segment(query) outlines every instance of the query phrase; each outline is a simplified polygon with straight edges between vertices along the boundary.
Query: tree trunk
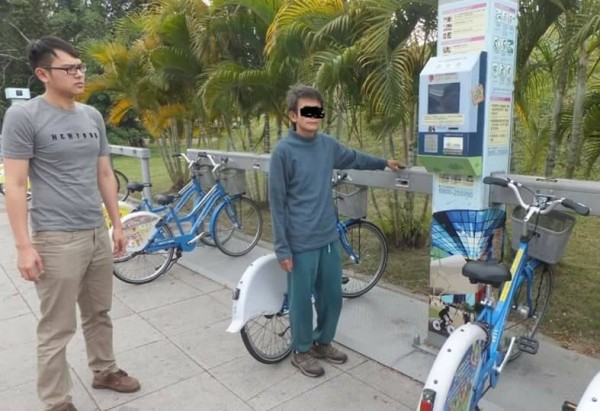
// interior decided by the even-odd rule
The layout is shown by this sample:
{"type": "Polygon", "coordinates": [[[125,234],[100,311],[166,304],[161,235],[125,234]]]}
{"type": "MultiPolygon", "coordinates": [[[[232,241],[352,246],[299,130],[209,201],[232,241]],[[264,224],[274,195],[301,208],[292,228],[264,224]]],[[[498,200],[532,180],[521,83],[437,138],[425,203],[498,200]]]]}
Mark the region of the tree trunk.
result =
{"type": "Polygon", "coordinates": [[[575,170],[579,164],[580,146],[583,122],[587,72],[587,66],[589,58],[589,54],[587,50],[587,41],[583,40],[579,47],[576,90],[575,93],[571,137],[568,148],[566,172],[566,178],[570,179],[573,178],[575,170]]]}
{"type": "Polygon", "coordinates": [[[249,116],[245,116],[243,121],[246,127],[247,140],[248,146],[247,151],[249,151],[253,152],[255,149],[255,145],[252,128],[252,124],[251,120],[249,116]]]}
{"type": "Polygon", "coordinates": [[[271,151],[270,129],[270,117],[268,113],[265,113],[263,132],[262,139],[263,139],[263,143],[264,153],[270,153],[271,151]]]}
{"type": "Polygon", "coordinates": [[[278,113],[276,118],[277,126],[277,139],[278,141],[281,140],[283,131],[283,119],[281,115],[279,114],[278,113]]]}
{"type": "Polygon", "coordinates": [[[231,126],[228,119],[224,117],[223,116],[223,121],[227,131],[227,151],[236,151],[235,143],[233,137],[231,126]]]}
{"type": "Polygon", "coordinates": [[[342,140],[342,136],[344,123],[344,104],[342,92],[338,90],[337,94],[337,98],[335,99],[336,115],[336,133],[335,138],[338,140],[342,140]]]}

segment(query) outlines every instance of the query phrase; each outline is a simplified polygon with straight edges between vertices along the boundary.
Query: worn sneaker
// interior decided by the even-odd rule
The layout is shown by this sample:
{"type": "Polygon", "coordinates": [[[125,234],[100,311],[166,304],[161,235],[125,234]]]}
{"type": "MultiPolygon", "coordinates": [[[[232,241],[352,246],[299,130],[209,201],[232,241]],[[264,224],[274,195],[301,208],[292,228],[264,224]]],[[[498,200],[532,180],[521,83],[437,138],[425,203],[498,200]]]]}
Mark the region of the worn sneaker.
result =
{"type": "Polygon", "coordinates": [[[315,358],[324,359],[328,362],[334,364],[342,364],[346,362],[348,358],[346,354],[336,348],[331,344],[315,344],[309,349],[309,354],[315,358]]]}
{"type": "Polygon", "coordinates": [[[70,403],[65,403],[58,406],[52,408],[51,410],[54,411],[77,411],[77,410],[73,404],[69,402],[70,403]]]}
{"type": "Polygon", "coordinates": [[[108,389],[123,393],[130,393],[138,391],[140,388],[140,384],[137,379],[131,377],[124,371],[119,369],[117,372],[107,373],[96,373],[91,386],[96,389],[108,389]]]}
{"type": "Polygon", "coordinates": [[[307,352],[302,353],[298,352],[294,352],[291,360],[292,364],[296,367],[305,375],[309,377],[319,377],[324,374],[324,370],[319,364],[314,357],[307,352]]]}

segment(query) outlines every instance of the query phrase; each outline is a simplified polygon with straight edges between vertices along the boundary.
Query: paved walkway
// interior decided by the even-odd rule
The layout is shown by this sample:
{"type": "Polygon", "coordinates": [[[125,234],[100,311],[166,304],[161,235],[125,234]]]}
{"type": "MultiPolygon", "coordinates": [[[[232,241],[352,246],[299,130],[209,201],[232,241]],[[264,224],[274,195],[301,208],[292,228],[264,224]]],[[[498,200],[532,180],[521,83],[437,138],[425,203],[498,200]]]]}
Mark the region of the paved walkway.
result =
{"type": "MultiPolygon", "coordinates": [[[[231,291],[226,287],[177,264],[171,271],[154,282],[143,286],[130,286],[115,279],[113,316],[115,331],[115,347],[120,366],[141,380],[142,390],[134,394],[124,395],[91,389],[91,374],[87,368],[82,334],[79,330],[67,349],[74,385],[74,402],[80,411],[105,410],[134,411],[168,410],[353,410],[414,410],[422,384],[349,349],[349,362],[342,366],[325,365],[326,375],[318,379],[305,378],[287,360],[277,365],[263,365],[254,360],[246,351],[239,336],[226,333],[231,311],[231,291]]],[[[0,365],[0,411],[40,410],[35,391],[36,366],[35,335],[38,301],[33,285],[21,279],[16,269],[16,255],[2,199],[0,199],[0,365]]]]}
{"type": "MultiPolygon", "coordinates": [[[[378,287],[358,299],[345,300],[336,340],[347,348],[350,358],[344,366],[325,365],[326,375],[318,379],[305,378],[287,360],[277,365],[263,365],[252,358],[245,349],[239,335],[225,332],[230,321],[231,291],[250,262],[270,250],[258,246],[249,255],[235,259],[226,256],[211,248],[203,248],[188,254],[166,274],[150,284],[131,286],[115,279],[112,315],[115,329],[115,347],[120,366],[142,380],[142,390],[136,394],[124,395],[91,389],[91,374],[86,365],[83,340],[80,330],[69,346],[68,353],[74,384],[74,400],[81,411],[104,410],[135,411],[168,410],[415,410],[422,383],[434,359],[432,354],[413,344],[417,335],[423,341],[426,336],[427,303],[416,296],[378,287]]],[[[16,255],[3,203],[0,195],[0,365],[0,411],[40,410],[35,391],[35,335],[38,301],[33,285],[21,279],[16,269],[16,255]]],[[[484,411],[510,410],[517,411],[559,410],[564,399],[577,400],[592,377],[600,368],[600,361],[561,348],[544,339],[536,356],[525,355],[507,366],[496,389],[490,391],[481,405],[484,411]]]]}

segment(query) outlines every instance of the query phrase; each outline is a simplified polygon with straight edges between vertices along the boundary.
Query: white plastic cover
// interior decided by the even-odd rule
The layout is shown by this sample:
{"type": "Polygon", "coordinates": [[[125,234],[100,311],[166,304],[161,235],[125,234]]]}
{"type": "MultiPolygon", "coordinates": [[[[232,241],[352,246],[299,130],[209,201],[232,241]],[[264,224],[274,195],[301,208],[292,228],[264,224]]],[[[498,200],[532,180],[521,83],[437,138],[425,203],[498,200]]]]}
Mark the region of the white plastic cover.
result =
{"type": "Polygon", "coordinates": [[[233,301],[232,316],[232,320],[226,332],[235,333],[240,331],[249,320],[261,315],[275,314],[281,310],[283,304],[285,293],[287,293],[287,275],[280,266],[275,254],[270,254],[261,257],[252,262],[243,274],[237,286],[238,299],[233,301]]]}

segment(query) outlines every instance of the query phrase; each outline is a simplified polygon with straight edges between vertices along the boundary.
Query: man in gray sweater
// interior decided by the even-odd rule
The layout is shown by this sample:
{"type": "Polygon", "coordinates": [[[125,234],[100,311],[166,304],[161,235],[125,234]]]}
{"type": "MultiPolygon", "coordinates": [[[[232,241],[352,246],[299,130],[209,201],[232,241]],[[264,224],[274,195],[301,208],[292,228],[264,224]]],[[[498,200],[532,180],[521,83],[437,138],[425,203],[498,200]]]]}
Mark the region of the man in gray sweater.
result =
{"type": "Polygon", "coordinates": [[[271,156],[269,175],[269,194],[276,256],[288,277],[288,292],[292,341],[292,364],[309,377],[319,377],[325,373],[315,358],[338,364],[346,362],[348,356],[330,344],[335,334],[342,305],[342,285],[341,246],[336,228],[336,219],[331,190],[331,178],[334,169],[382,170],[388,167],[394,170],[401,168],[397,161],[374,157],[345,147],[334,139],[317,131],[324,115],[322,98],[319,92],[313,88],[305,86],[295,86],[288,94],[288,116],[294,128],[276,145],[271,156]],[[314,292],[318,326],[313,331],[313,316],[311,296],[314,292]]]}

